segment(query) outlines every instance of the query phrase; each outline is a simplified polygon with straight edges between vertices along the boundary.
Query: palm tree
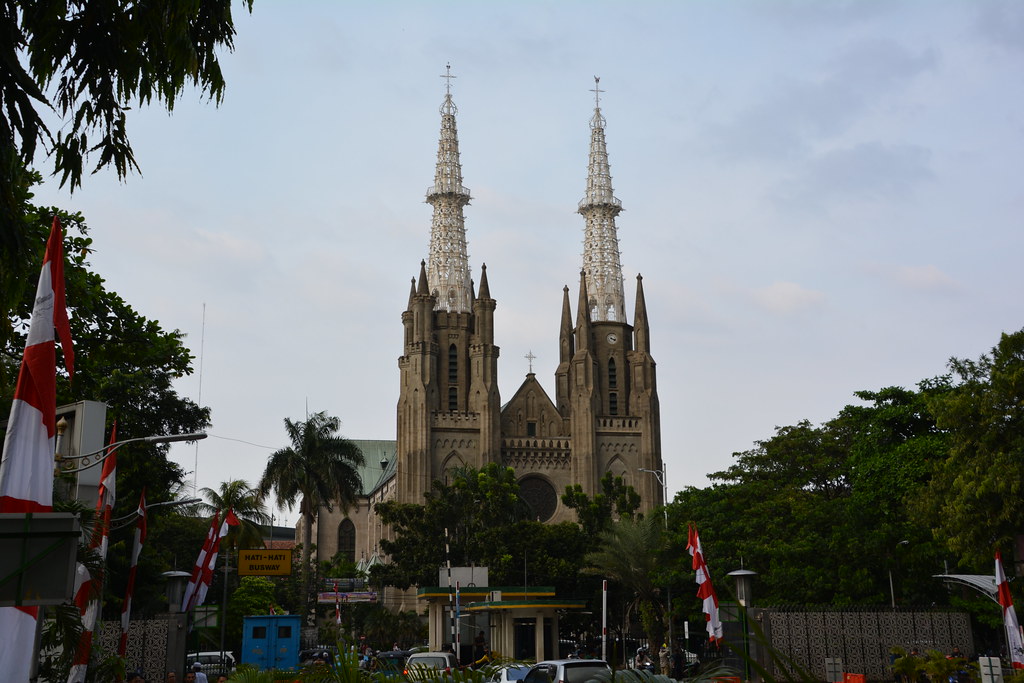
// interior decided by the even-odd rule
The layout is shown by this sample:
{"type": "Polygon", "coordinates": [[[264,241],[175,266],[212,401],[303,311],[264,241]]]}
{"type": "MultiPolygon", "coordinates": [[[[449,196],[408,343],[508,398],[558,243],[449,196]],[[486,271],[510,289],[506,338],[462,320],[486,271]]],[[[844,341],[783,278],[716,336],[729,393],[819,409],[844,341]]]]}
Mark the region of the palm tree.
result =
{"type": "Polygon", "coordinates": [[[320,412],[309,416],[303,421],[284,420],[291,446],[280,449],[271,454],[258,487],[259,494],[264,496],[271,491],[275,493],[279,509],[292,508],[298,500],[303,523],[302,601],[309,601],[310,576],[309,568],[312,539],[312,523],[321,506],[331,511],[335,502],[346,513],[361,492],[362,484],[357,467],[364,463],[362,452],[353,442],[335,434],[340,429],[340,419],[320,412]]]}
{"type": "Polygon", "coordinates": [[[259,526],[270,524],[270,516],[266,513],[263,496],[245,480],[233,480],[220,483],[219,490],[204,487],[199,491],[209,502],[197,504],[197,508],[204,514],[222,513],[229,509],[233,510],[240,523],[237,527],[231,527],[223,542],[229,547],[241,549],[263,548],[262,532],[259,526]]]}
{"type": "Polygon", "coordinates": [[[633,603],[639,612],[645,633],[651,646],[655,647],[663,642],[665,630],[659,588],[655,578],[659,570],[659,552],[661,548],[663,526],[657,515],[639,519],[623,518],[600,535],[600,549],[587,554],[584,559],[584,572],[605,577],[619,583],[627,594],[633,596],[633,603]]]}

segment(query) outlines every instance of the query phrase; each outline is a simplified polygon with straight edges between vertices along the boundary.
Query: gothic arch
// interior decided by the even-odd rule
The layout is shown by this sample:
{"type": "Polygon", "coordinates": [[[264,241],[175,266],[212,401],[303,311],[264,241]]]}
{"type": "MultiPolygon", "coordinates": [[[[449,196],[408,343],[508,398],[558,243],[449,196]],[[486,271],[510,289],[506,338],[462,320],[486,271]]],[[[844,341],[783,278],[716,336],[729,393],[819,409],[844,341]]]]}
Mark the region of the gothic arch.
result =
{"type": "Polygon", "coordinates": [[[356,531],[354,523],[350,519],[346,518],[339,523],[337,533],[337,552],[347,562],[355,562],[356,538],[356,531]]]}
{"type": "Polygon", "coordinates": [[[452,450],[444,459],[441,470],[443,473],[445,481],[448,482],[448,473],[453,469],[466,466],[465,462],[456,450],[452,450]]]}
{"type": "Polygon", "coordinates": [[[620,457],[616,455],[608,462],[605,468],[605,472],[611,472],[613,476],[621,476],[625,484],[629,484],[631,480],[629,472],[630,472],[620,457]]]}

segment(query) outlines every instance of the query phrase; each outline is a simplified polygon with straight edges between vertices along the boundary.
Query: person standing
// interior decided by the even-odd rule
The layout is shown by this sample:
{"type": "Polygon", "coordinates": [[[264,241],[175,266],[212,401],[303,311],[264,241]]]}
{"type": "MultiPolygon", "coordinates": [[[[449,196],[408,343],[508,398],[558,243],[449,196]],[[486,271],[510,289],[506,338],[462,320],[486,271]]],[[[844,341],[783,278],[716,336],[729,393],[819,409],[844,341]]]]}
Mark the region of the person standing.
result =
{"type": "Polygon", "coordinates": [[[209,683],[208,678],[202,670],[202,665],[199,661],[192,664],[192,670],[194,674],[194,679],[195,683],[209,683]]]}

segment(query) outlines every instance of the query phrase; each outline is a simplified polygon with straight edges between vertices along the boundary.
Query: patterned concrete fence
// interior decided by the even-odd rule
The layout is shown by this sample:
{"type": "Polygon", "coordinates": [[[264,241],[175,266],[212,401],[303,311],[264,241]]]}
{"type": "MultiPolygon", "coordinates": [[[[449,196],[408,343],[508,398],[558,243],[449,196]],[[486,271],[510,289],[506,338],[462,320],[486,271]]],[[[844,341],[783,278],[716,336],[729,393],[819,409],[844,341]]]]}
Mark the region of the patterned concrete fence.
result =
{"type": "MultiPolygon", "coordinates": [[[[170,628],[174,622],[166,618],[144,620],[134,620],[130,623],[126,655],[127,659],[127,671],[141,670],[147,681],[164,681],[167,670],[167,664],[170,628]]],[[[116,652],[120,630],[120,624],[113,622],[103,622],[98,634],[97,645],[106,653],[116,652]]]]}
{"type": "Polygon", "coordinates": [[[969,617],[966,613],[942,611],[858,611],[852,610],[818,611],[775,609],[751,610],[772,648],[821,681],[826,680],[825,658],[840,658],[845,672],[863,674],[868,681],[893,681],[890,666],[890,647],[899,646],[908,651],[914,646],[923,652],[930,649],[948,652],[956,645],[964,652],[973,652],[973,640],[969,617]]]}

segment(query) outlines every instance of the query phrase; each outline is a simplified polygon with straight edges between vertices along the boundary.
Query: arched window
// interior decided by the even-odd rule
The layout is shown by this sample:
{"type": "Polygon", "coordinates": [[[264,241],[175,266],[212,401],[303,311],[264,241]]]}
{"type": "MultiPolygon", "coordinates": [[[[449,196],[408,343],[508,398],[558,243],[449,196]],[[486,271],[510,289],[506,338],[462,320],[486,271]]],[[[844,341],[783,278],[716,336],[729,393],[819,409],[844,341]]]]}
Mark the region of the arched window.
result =
{"type": "Polygon", "coordinates": [[[457,384],[458,380],[458,356],[457,349],[455,344],[451,344],[448,351],[448,380],[449,384],[457,384]]]}
{"type": "Polygon", "coordinates": [[[355,562],[356,538],[356,531],[355,526],[352,521],[346,518],[339,523],[338,532],[338,552],[344,560],[351,562],[355,562]]]}
{"type": "Polygon", "coordinates": [[[614,358],[609,358],[608,365],[608,386],[612,389],[617,388],[617,371],[615,362],[614,358]]]}
{"type": "Polygon", "coordinates": [[[457,391],[456,387],[449,387],[448,392],[448,411],[456,411],[458,407],[457,396],[457,391]]]}

